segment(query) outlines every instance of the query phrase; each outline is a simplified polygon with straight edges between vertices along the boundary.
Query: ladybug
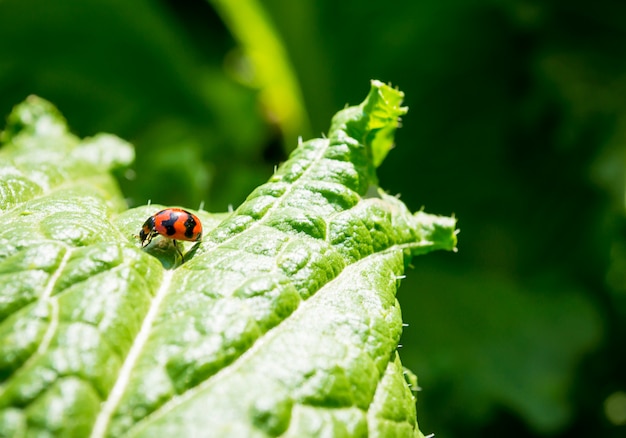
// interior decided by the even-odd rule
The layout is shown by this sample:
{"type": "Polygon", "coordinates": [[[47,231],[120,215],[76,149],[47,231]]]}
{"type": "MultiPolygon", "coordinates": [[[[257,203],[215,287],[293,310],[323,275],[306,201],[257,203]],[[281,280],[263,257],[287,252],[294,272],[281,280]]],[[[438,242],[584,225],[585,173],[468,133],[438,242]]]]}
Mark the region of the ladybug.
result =
{"type": "Polygon", "coordinates": [[[176,244],[176,240],[191,241],[199,241],[202,236],[202,225],[198,217],[187,211],[179,208],[167,208],[156,213],[147,219],[143,225],[138,237],[141,241],[142,247],[146,247],[157,234],[172,239],[177,250],[182,255],[176,244]]]}

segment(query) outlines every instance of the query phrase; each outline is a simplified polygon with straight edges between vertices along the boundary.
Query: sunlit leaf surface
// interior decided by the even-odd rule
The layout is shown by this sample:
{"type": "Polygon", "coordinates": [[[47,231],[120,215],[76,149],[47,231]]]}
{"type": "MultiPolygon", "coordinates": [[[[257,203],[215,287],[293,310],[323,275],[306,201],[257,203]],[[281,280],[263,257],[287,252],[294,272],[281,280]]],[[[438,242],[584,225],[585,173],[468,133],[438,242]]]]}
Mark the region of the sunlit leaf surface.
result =
{"type": "Polygon", "coordinates": [[[378,188],[375,170],[389,150],[399,116],[403,113],[401,92],[375,80],[364,103],[344,109],[334,117],[327,138],[302,142],[289,159],[231,215],[197,212],[206,229],[201,244],[186,244],[184,261],[168,239],[160,237],[143,250],[135,236],[145,219],[160,208],[152,205],[127,210],[109,171],[133,160],[132,146],[108,134],[81,140],[68,133],[64,120],[49,103],[33,97],[16,108],[10,117],[0,155],[0,244],[0,431],[6,436],[203,436],[210,432],[211,436],[421,436],[417,424],[414,397],[396,352],[403,322],[395,293],[410,258],[437,249],[455,249],[455,220],[419,212],[412,214],[403,203],[378,188]]]}

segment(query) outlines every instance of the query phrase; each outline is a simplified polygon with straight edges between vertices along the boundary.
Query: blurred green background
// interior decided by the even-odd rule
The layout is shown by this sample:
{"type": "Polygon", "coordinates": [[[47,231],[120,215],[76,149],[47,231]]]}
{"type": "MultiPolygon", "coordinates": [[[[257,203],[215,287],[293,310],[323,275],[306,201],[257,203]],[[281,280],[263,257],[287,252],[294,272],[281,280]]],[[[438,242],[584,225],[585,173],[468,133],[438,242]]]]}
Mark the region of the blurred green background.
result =
{"type": "Polygon", "coordinates": [[[403,336],[402,360],[419,377],[418,414],[422,432],[444,437],[626,437],[626,2],[600,0],[595,2],[520,0],[315,1],[95,0],[5,0],[0,3],[0,115],[32,93],[57,104],[78,136],[90,136],[102,131],[114,133],[136,144],[138,156],[133,168],[118,176],[131,206],[154,202],[220,211],[239,204],[254,187],[266,180],[297,142],[297,136],[317,137],[328,129],[330,117],[345,105],[362,102],[372,77],[396,85],[405,92],[409,110],[396,137],[396,146],[380,169],[381,186],[400,195],[411,209],[459,217],[459,253],[436,253],[418,258],[398,294],[408,326],[403,336]]]}

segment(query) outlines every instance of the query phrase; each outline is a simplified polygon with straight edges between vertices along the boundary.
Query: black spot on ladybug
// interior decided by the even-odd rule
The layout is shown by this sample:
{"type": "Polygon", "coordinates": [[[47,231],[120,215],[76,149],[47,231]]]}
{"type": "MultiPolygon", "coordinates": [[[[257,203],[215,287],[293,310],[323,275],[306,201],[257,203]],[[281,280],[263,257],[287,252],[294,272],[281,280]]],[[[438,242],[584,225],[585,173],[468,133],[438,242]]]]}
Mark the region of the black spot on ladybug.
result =
{"type": "Polygon", "coordinates": [[[166,228],[166,234],[169,236],[175,235],[176,231],[174,224],[176,223],[177,219],[171,212],[170,215],[168,219],[161,221],[161,225],[166,228]]]}
{"type": "Polygon", "coordinates": [[[185,236],[189,238],[192,238],[194,234],[194,229],[196,226],[196,222],[193,216],[189,215],[184,223],[185,229],[185,236]]]}

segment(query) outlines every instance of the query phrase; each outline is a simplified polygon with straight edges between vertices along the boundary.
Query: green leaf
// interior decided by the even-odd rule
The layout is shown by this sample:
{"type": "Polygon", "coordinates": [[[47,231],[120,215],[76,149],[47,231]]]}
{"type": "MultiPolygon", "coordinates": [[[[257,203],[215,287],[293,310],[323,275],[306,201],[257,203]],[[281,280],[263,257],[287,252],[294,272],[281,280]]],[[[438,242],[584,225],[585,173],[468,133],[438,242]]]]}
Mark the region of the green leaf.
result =
{"type": "Polygon", "coordinates": [[[364,104],[344,109],[334,117],[328,137],[301,143],[290,158],[232,214],[197,213],[204,225],[204,238],[200,244],[187,244],[184,264],[169,239],[159,238],[142,250],[135,236],[145,219],[160,207],[148,205],[127,211],[109,170],[131,162],[132,148],[110,135],[82,141],[68,133],[64,121],[47,102],[31,97],[10,115],[0,155],[1,222],[0,239],[0,436],[199,436],[209,432],[215,436],[422,436],[417,426],[414,398],[396,351],[402,327],[400,310],[395,294],[410,257],[437,249],[455,249],[455,219],[410,212],[402,202],[377,187],[375,163],[384,157],[401,109],[401,93],[375,80],[364,104]]]}

